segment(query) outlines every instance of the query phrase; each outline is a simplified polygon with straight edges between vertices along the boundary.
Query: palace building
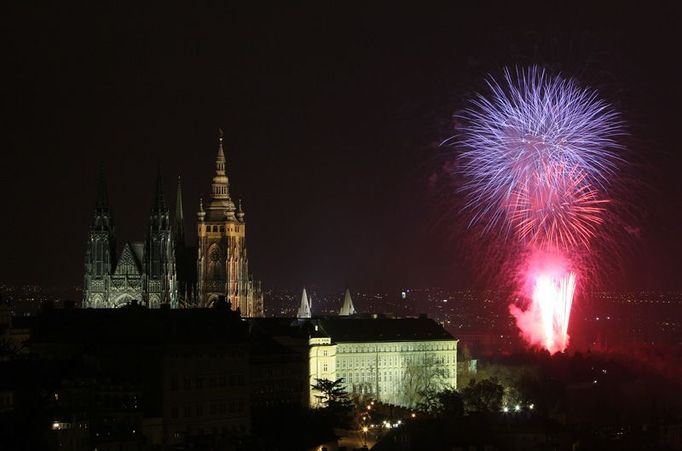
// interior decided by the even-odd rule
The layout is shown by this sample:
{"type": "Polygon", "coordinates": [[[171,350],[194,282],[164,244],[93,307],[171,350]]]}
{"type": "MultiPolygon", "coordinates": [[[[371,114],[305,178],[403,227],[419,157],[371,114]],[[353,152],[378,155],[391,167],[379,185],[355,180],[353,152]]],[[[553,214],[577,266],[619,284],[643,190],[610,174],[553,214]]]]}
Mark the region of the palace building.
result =
{"type": "Polygon", "coordinates": [[[254,319],[253,324],[267,335],[292,348],[304,353],[308,361],[308,401],[311,408],[320,407],[320,394],[313,389],[318,380],[343,380],[342,386],[356,399],[374,400],[402,407],[415,407],[422,399],[425,393],[457,388],[457,340],[436,321],[425,316],[414,318],[388,318],[383,315],[357,313],[349,289],[345,290],[338,316],[316,316],[312,314],[310,297],[304,288],[296,318],[280,318],[254,319]]]}
{"type": "MultiPolygon", "coordinates": [[[[377,317],[326,317],[312,320],[314,331],[309,337],[310,355],[310,376],[311,386],[318,379],[336,380],[342,378],[347,391],[356,397],[377,400],[384,403],[407,407],[414,407],[426,391],[457,387],[457,340],[435,321],[426,317],[393,319],[377,317]]],[[[311,390],[310,398],[311,406],[315,407],[317,399],[311,390]]]]}
{"type": "Polygon", "coordinates": [[[259,283],[254,282],[248,270],[245,215],[240,202],[236,208],[230,196],[222,132],[220,131],[216,161],[216,172],[212,183],[211,196],[205,208],[201,200],[198,215],[196,247],[186,244],[181,182],[178,178],[174,218],[170,219],[170,213],[163,191],[160,170],[158,174],[144,241],[124,241],[119,253],[113,217],[109,202],[104,171],[100,171],[96,204],[86,246],[83,306],[91,308],[116,308],[135,301],[150,308],[168,307],[175,308],[209,307],[223,297],[245,317],[263,316],[263,296],[259,283]]]}

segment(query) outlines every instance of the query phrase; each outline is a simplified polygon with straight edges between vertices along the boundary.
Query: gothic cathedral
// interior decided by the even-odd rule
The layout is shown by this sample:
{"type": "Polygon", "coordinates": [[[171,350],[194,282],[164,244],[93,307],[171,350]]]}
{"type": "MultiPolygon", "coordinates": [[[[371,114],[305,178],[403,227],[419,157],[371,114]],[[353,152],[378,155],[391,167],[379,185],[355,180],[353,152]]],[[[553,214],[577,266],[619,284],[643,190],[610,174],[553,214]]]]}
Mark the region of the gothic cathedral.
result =
{"type": "Polygon", "coordinates": [[[230,196],[222,132],[220,131],[216,161],[216,173],[213,180],[210,200],[206,206],[200,201],[197,228],[198,239],[196,248],[185,243],[185,234],[181,184],[178,177],[175,213],[172,223],[163,192],[160,171],[157,177],[155,192],[144,242],[125,242],[118,255],[114,224],[103,171],[100,172],[96,205],[90,228],[86,250],[83,308],[113,308],[122,306],[134,301],[151,308],[179,308],[210,307],[224,296],[234,310],[239,309],[242,315],[248,317],[263,317],[263,297],[260,285],[254,282],[249,273],[245,237],[246,229],[245,216],[240,201],[237,209],[230,196]]]}

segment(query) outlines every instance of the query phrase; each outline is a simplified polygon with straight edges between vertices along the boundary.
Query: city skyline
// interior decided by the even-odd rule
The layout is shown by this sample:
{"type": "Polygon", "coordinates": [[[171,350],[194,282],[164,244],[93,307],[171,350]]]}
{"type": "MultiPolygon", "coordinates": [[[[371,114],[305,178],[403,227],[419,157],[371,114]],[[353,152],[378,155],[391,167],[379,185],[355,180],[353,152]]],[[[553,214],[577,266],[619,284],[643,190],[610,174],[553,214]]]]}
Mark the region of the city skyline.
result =
{"type": "Polygon", "coordinates": [[[370,9],[360,18],[345,12],[322,17],[304,9],[276,10],[264,15],[245,7],[218,11],[196,10],[182,21],[182,11],[124,11],[93,10],[91,22],[80,22],[59,10],[12,9],[10,55],[14,68],[6,112],[7,150],[1,157],[5,167],[17,168],[0,179],[11,219],[0,225],[5,244],[4,283],[78,284],[82,276],[84,244],[91,210],[95,202],[98,164],[105,164],[118,231],[131,239],[143,239],[138,228],[148,215],[156,164],[161,162],[167,198],[171,198],[176,175],[182,177],[189,241],[200,196],[207,196],[217,128],[224,127],[227,164],[236,199],[242,198],[249,217],[251,262],[266,287],[295,288],[314,283],[329,290],[347,285],[368,290],[395,290],[405,286],[482,287],[470,251],[463,243],[472,239],[457,224],[454,192],[446,174],[455,151],[439,144],[453,134],[452,116],[485,76],[507,64],[538,63],[589,82],[621,111],[629,123],[628,146],[633,155],[637,222],[621,225],[633,235],[604,289],[679,289],[680,219],[682,192],[675,173],[680,157],[675,144],[675,125],[679,120],[680,86],[674,82],[676,62],[661,64],[674,49],[674,30],[665,9],[640,16],[635,10],[598,9],[578,30],[568,26],[581,13],[568,10],[555,32],[538,25],[534,32],[509,26],[505,16],[520,18],[524,12],[501,9],[493,16],[479,10],[422,11],[413,17],[408,9],[370,9]],[[501,25],[500,32],[492,36],[465,16],[501,25]],[[45,220],[32,220],[37,206],[51,224],[44,234],[45,220]]]}

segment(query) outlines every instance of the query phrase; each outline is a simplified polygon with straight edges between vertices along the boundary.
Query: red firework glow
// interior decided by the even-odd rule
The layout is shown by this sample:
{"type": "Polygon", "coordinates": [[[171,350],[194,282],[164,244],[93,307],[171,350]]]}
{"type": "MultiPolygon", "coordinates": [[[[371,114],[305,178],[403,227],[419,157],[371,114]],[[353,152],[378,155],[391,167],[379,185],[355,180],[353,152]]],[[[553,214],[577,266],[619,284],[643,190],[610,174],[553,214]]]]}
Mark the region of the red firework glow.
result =
{"type": "Polygon", "coordinates": [[[553,353],[564,351],[568,344],[568,327],[576,284],[576,275],[565,256],[567,250],[576,248],[589,249],[589,242],[594,237],[597,226],[603,222],[604,206],[608,201],[600,199],[596,191],[587,183],[584,173],[577,169],[566,170],[564,164],[544,164],[541,171],[535,170],[515,192],[509,205],[509,220],[519,240],[531,249],[528,268],[522,276],[525,288],[522,296],[530,301],[525,311],[514,305],[510,305],[510,311],[517,321],[521,334],[529,344],[542,347],[553,353]]]}
{"type": "Polygon", "coordinates": [[[551,353],[561,352],[567,348],[569,336],[567,332],[576,284],[576,273],[570,270],[568,262],[560,254],[536,251],[531,258],[531,263],[524,275],[525,279],[525,297],[530,300],[525,311],[512,304],[509,308],[511,313],[515,318],[523,336],[529,344],[545,348],[551,353]]]}
{"type": "Polygon", "coordinates": [[[623,161],[622,146],[617,142],[626,130],[618,114],[592,90],[560,75],[552,75],[538,67],[505,71],[503,80],[488,79],[488,93],[475,96],[459,115],[457,143],[461,148],[458,170],[463,177],[462,191],[466,198],[463,211],[469,214],[469,226],[480,225],[484,233],[498,229],[503,240],[512,240],[509,253],[517,258],[519,248],[527,265],[521,272],[520,298],[528,300],[525,306],[509,306],[522,335],[530,345],[544,348],[553,353],[564,351],[568,344],[567,330],[579,273],[582,265],[593,258],[593,243],[605,237],[608,215],[613,209],[613,185],[623,161]]]}

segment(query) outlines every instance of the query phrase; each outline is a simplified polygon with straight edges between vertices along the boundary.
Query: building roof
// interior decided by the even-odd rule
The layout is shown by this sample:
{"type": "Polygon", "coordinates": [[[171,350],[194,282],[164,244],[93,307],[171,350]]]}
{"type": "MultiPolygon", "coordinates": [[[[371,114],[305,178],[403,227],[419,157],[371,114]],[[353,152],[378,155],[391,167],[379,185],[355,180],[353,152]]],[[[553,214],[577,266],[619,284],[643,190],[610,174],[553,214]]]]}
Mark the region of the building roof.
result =
{"type": "Polygon", "coordinates": [[[423,317],[417,318],[402,318],[398,319],[376,318],[340,317],[328,317],[314,320],[326,334],[330,336],[334,342],[340,343],[347,342],[411,341],[420,340],[450,340],[454,339],[442,326],[432,319],[423,317]]]}

